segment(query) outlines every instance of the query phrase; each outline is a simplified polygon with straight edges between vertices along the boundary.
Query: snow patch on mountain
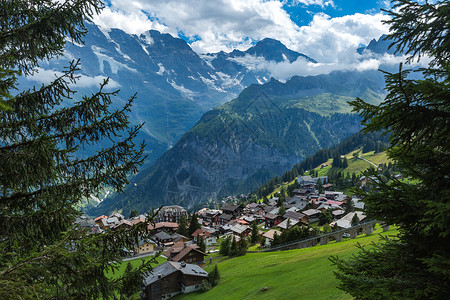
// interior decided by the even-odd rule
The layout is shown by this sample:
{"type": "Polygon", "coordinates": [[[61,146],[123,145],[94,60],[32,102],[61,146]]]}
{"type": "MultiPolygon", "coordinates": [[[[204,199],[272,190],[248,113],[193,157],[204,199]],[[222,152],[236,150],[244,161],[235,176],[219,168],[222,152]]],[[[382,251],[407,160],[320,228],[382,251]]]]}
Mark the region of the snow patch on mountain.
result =
{"type": "Polygon", "coordinates": [[[198,94],[195,92],[184,87],[184,85],[177,85],[175,82],[175,81],[167,79],[166,81],[175,89],[179,91],[183,96],[193,101],[195,96],[198,94]]]}
{"type": "Polygon", "coordinates": [[[234,62],[235,62],[243,66],[249,70],[253,71],[257,71],[265,68],[265,66],[267,62],[265,58],[261,56],[256,56],[248,54],[243,55],[245,56],[237,57],[231,57],[227,59],[234,62]]]}
{"type": "Polygon", "coordinates": [[[158,75],[163,76],[165,71],[166,71],[162,63],[159,63],[157,64],[159,68],[158,72],[155,73],[158,75]]]}
{"type": "Polygon", "coordinates": [[[94,54],[96,55],[99,62],[99,68],[102,73],[104,73],[104,62],[106,61],[109,65],[113,74],[117,74],[120,69],[125,69],[132,72],[138,73],[139,72],[135,69],[130,67],[125,64],[118,62],[104,53],[105,49],[96,46],[92,46],[91,48],[94,54]]]}
{"type": "Polygon", "coordinates": [[[139,36],[140,40],[144,41],[146,44],[150,46],[150,45],[154,44],[154,41],[152,37],[151,36],[149,31],[147,31],[143,33],[139,36]]]}

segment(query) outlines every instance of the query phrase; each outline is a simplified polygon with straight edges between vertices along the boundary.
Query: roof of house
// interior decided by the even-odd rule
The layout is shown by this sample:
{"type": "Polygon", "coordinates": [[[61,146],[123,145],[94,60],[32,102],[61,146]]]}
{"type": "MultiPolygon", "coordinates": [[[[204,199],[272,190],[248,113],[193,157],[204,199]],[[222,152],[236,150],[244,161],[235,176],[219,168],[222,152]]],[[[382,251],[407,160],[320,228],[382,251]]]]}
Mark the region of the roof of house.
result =
{"type": "Polygon", "coordinates": [[[351,212],[341,218],[341,220],[346,220],[350,222],[353,218],[354,214],[356,213],[360,221],[364,220],[366,217],[366,216],[363,212],[359,211],[354,211],[356,212],[351,212]]]}
{"type": "Polygon", "coordinates": [[[211,232],[200,229],[197,229],[193,234],[192,232],[192,237],[197,237],[198,235],[203,236],[209,237],[207,236],[211,235],[211,232]]]}
{"type": "Polygon", "coordinates": [[[222,208],[223,211],[234,211],[240,207],[240,205],[236,205],[227,203],[228,204],[225,204],[222,208]]]}
{"type": "Polygon", "coordinates": [[[204,256],[208,255],[197,248],[199,247],[193,247],[190,245],[186,245],[177,255],[172,258],[171,257],[171,261],[177,262],[182,261],[187,254],[192,251],[195,251],[203,255],[204,256]]]}
{"type": "Polygon", "coordinates": [[[299,179],[299,181],[313,181],[313,178],[310,176],[300,176],[299,179]]]}
{"type": "Polygon", "coordinates": [[[165,240],[172,239],[172,236],[163,231],[160,232],[155,235],[155,238],[159,239],[157,240],[165,240]]]}
{"type": "Polygon", "coordinates": [[[218,218],[226,220],[229,220],[234,217],[228,214],[223,214],[218,218]]]}
{"type": "Polygon", "coordinates": [[[334,216],[338,216],[343,214],[346,212],[343,210],[336,210],[332,211],[332,213],[334,216]]]}
{"type": "Polygon", "coordinates": [[[175,272],[180,271],[185,275],[197,276],[204,277],[208,277],[208,273],[197,265],[193,264],[188,264],[177,262],[169,261],[154,268],[152,271],[144,280],[145,285],[149,285],[157,281],[158,281],[159,277],[163,278],[175,272]]]}
{"type": "Polygon", "coordinates": [[[264,215],[265,219],[274,220],[278,218],[279,218],[279,216],[271,213],[267,213],[264,215]]]}
{"type": "Polygon", "coordinates": [[[344,203],[340,201],[329,200],[324,203],[328,205],[334,205],[332,204],[339,206],[340,206],[344,203]]]}
{"type": "Polygon", "coordinates": [[[155,224],[155,229],[164,228],[170,228],[175,229],[179,227],[178,223],[172,222],[159,222],[155,224]]]}
{"type": "Polygon", "coordinates": [[[290,224],[289,228],[290,227],[294,226],[300,222],[298,219],[294,219],[288,218],[286,219],[279,224],[278,225],[277,227],[284,229],[287,229],[288,227],[288,221],[290,224]]]}
{"type": "Polygon", "coordinates": [[[185,239],[188,240],[188,238],[178,233],[175,233],[170,236],[173,238],[174,242],[177,242],[181,240],[181,239],[185,239]]]}
{"type": "Polygon", "coordinates": [[[156,244],[153,240],[149,239],[139,239],[138,244],[138,246],[140,246],[144,244],[156,244]]]}
{"type": "Polygon", "coordinates": [[[130,221],[124,219],[122,220],[112,227],[113,229],[118,228],[124,225],[130,227],[134,226],[133,225],[130,221]]]}
{"type": "Polygon", "coordinates": [[[102,215],[94,219],[94,222],[96,222],[102,219],[106,219],[109,218],[105,215],[102,215]]]}
{"type": "Polygon", "coordinates": [[[240,234],[246,230],[249,229],[249,226],[238,224],[234,225],[231,229],[231,231],[236,232],[234,233],[240,234]]]}
{"type": "Polygon", "coordinates": [[[179,241],[178,241],[165,251],[162,253],[167,257],[171,257],[171,253],[175,253],[176,254],[183,250],[186,246],[196,249],[200,247],[196,244],[189,244],[185,242],[179,241]]]}
{"type": "Polygon", "coordinates": [[[133,218],[130,220],[133,225],[143,222],[147,221],[146,220],[145,216],[141,215],[140,216],[133,218]]]}
{"type": "Polygon", "coordinates": [[[321,211],[316,209],[309,209],[302,212],[302,213],[308,216],[310,216],[316,214],[321,213],[321,211]]]}
{"type": "Polygon", "coordinates": [[[283,216],[283,218],[287,219],[288,218],[295,220],[301,220],[304,216],[304,214],[292,211],[286,211],[286,212],[283,216]]]}
{"type": "Polygon", "coordinates": [[[278,230],[270,229],[270,230],[264,233],[263,236],[268,239],[273,239],[274,234],[277,233],[279,235],[282,233],[278,230]]]}

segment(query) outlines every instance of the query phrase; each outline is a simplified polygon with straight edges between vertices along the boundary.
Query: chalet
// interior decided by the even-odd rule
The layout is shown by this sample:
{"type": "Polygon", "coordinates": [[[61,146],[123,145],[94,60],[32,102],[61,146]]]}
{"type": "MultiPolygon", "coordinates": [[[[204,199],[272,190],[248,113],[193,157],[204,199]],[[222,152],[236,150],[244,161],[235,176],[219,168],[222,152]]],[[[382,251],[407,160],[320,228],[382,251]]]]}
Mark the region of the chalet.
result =
{"type": "Polygon", "coordinates": [[[163,231],[159,232],[154,236],[154,237],[157,242],[161,245],[167,246],[168,245],[173,242],[173,237],[165,232],[163,231]]]}
{"type": "Polygon", "coordinates": [[[242,213],[243,209],[244,208],[240,205],[236,205],[227,203],[222,208],[223,213],[226,214],[234,216],[232,217],[236,217],[238,216],[242,213]]]}
{"type": "Polygon", "coordinates": [[[184,242],[183,243],[188,241],[189,239],[186,237],[178,233],[175,233],[171,235],[172,238],[174,243],[180,242],[184,242]]]}
{"type": "Polygon", "coordinates": [[[286,212],[283,216],[284,219],[288,219],[288,218],[293,220],[300,221],[302,220],[305,215],[301,213],[292,211],[286,211],[286,212]]]}
{"type": "Polygon", "coordinates": [[[170,222],[179,223],[180,217],[183,216],[187,219],[188,219],[188,214],[186,210],[182,207],[177,205],[172,205],[170,206],[163,206],[158,212],[154,219],[155,222],[170,222]]]}
{"type": "Polygon", "coordinates": [[[100,227],[94,220],[90,218],[86,215],[83,215],[79,217],[74,221],[74,225],[75,225],[80,228],[83,228],[87,230],[86,233],[89,234],[100,233],[104,231],[100,228],[100,227]]]}
{"type": "Polygon", "coordinates": [[[249,235],[251,231],[251,228],[248,226],[247,225],[235,224],[235,225],[231,227],[231,231],[234,235],[239,236],[244,235],[242,236],[246,236],[245,237],[249,235]]]}
{"type": "Polygon", "coordinates": [[[286,205],[286,208],[291,208],[293,207],[298,210],[302,210],[306,208],[308,206],[309,202],[308,200],[302,199],[295,199],[295,200],[288,201],[290,202],[286,205]]]}
{"type": "Polygon", "coordinates": [[[364,213],[360,211],[355,211],[357,212],[351,212],[336,221],[331,223],[332,224],[338,226],[339,228],[346,229],[351,227],[351,221],[356,213],[360,221],[364,220],[366,217],[364,213]]]}
{"type": "Polygon", "coordinates": [[[302,212],[305,216],[302,220],[302,222],[308,224],[318,221],[318,217],[321,212],[320,210],[314,209],[309,209],[302,212]]]}
{"type": "Polygon", "coordinates": [[[154,229],[156,232],[160,232],[163,231],[173,233],[178,229],[179,225],[178,223],[172,222],[158,222],[160,223],[156,223],[154,229]]]}
{"type": "Polygon", "coordinates": [[[344,215],[345,211],[340,209],[336,210],[334,210],[333,209],[332,214],[334,218],[335,219],[339,219],[344,215]]]}
{"type": "Polygon", "coordinates": [[[156,244],[154,241],[150,240],[146,240],[140,239],[137,247],[135,247],[134,252],[137,256],[138,255],[149,253],[154,251],[156,244]]]}
{"type": "Polygon", "coordinates": [[[207,224],[211,226],[213,226],[219,224],[220,224],[220,219],[221,211],[219,210],[214,210],[206,209],[200,213],[200,215],[203,221],[203,224],[207,224]]]}
{"type": "Polygon", "coordinates": [[[198,236],[201,236],[207,246],[214,244],[217,242],[216,238],[212,233],[212,232],[201,230],[203,229],[198,229],[192,234],[192,238],[193,236],[195,242],[199,241],[198,240],[198,236]]]}
{"type": "Polygon", "coordinates": [[[130,228],[133,226],[131,222],[127,220],[123,219],[113,226],[111,226],[111,230],[123,229],[130,228]]]}
{"type": "Polygon", "coordinates": [[[144,280],[144,287],[141,296],[144,299],[154,300],[155,299],[168,299],[180,293],[188,293],[199,290],[201,287],[201,282],[208,279],[208,273],[197,265],[169,261],[154,268],[150,274],[144,280]]]}
{"type": "Polygon", "coordinates": [[[261,206],[255,203],[252,203],[248,205],[247,209],[247,213],[249,214],[256,215],[254,214],[258,215],[262,214],[264,210],[263,209],[261,206]]]}
{"type": "Polygon", "coordinates": [[[315,182],[311,176],[299,176],[298,178],[298,182],[301,188],[314,188],[316,182],[315,182]]]}
{"type": "Polygon", "coordinates": [[[333,204],[327,204],[324,203],[320,204],[317,208],[317,210],[321,210],[319,211],[324,212],[328,210],[338,209],[342,208],[340,206],[333,204]]]}
{"type": "Polygon", "coordinates": [[[307,189],[294,189],[293,192],[294,195],[301,196],[306,196],[311,192],[307,189]]]}
{"type": "Polygon", "coordinates": [[[219,220],[219,224],[224,225],[226,224],[233,219],[233,216],[229,214],[222,214],[221,216],[220,214],[219,220]]]}
{"type": "Polygon", "coordinates": [[[323,183],[321,184],[326,184],[328,181],[328,176],[319,177],[313,178],[310,176],[299,176],[298,178],[298,182],[301,188],[306,189],[313,189],[316,185],[319,180],[323,183]]]}
{"type": "Polygon", "coordinates": [[[204,264],[204,257],[207,255],[201,251],[197,245],[189,245],[186,243],[176,243],[172,247],[163,253],[167,257],[168,261],[180,262],[182,261],[190,263],[200,264],[204,264]]]}
{"type": "Polygon", "coordinates": [[[106,228],[102,228],[104,224],[103,225],[102,219],[108,219],[108,217],[106,215],[102,215],[94,219],[94,221],[96,224],[100,226],[100,228],[104,229],[106,228]]]}
{"type": "Polygon", "coordinates": [[[294,219],[288,218],[286,219],[277,225],[277,227],[281,229],[281,230],[285,230],[294,226],[300,223],[301,222],[297,219],[294,219]]]}
{"type": "Polygon", "coordinates": [[[281,216],[274,214],[270,213],[266,213],[264,217],[265,219],[265,227],[267,228],[271,228],[275,226],[276,226],[283,221],[283,218],[281,216]]]}

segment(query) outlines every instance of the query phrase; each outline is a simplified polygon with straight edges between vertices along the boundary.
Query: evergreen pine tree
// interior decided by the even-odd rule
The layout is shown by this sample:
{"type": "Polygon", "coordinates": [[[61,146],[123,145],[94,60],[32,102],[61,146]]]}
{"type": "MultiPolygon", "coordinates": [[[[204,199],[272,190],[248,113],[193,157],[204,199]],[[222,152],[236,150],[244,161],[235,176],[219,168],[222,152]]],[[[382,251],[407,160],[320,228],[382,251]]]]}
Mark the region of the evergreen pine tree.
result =
{"type": "Polygon", "coordinates": [[[139,215],[139,213],[137,209],[133,209],[130,211],[130,215],[129,217],[130,219],[136,217],[140,216],[139,215]]]}
{"type": "Polygon", "coordinates": [[[351,223],[352,226],[355,226],[359,224],[360,220],[356,212],[355,212],[352,218],[351,223]]]}
{"type": "Polygon", "coordinates": [[[201,228],[201,227],[198,221],[197,215],[195,213],[191,215],[191,217],[188,232],[190,238],[192,235],[196,230],[201,228]]]}
{"type": "Polygon", "coordinates": [[[211,286],[213,287],[217,285],[220,279],[220,275],[217,264],[215,264],[213,270],[207,275],[209,276],[208,279],[211,286]]]}
{"type": "Polygon", "coordinates": [[[220,246],[219,253],[224,256],[228,256],[230,252],[231,242],[231,237],[229,236],[222,241],[220,246]]]}
{"type": "Polygon", "coordinates": [[[259,231],[258,228],[256,221],[253,221],[252,224],[251,241],[252,244],[256,244],[258,241],[260,237],[259,231]]]}
{"type": "Polygon", "coordinates": [[[185,216],[183,215],[181,215],[179,219],[179,225],[177,230],[177,234],[178,233],[186,237],[189,237],[189,233],[187,227],[187,221],[185,216]]]}
{"type": "Polygon", "coordinates": [[[229,256],[237,256],[239,252],[239,251],[236,239],[235,239],[234,235],[233,235],[231,243],[229,248],[228,255],[229,256]]]}
{"type": "MultiPolygon", "coordinates": [[[[139,238],[146,238],[148,224],[140,223],[131,228],[97,234],[87,235],[85,230],[73,225],[76,217],[80,214],[75,207],[83,198],[98,194],[106,187],[120,192],[128,182],[127,175],[135,172],[144,159],[142,144],[137,150],[133,141],[140,128],[129,124],[128,115],[134,96],[120,109],[112,109],[111,104],[117,92],[106,92],[107,81],[103,82],[96,93],[80,97],[72,90],[79,78],[76,73],[79,69],[79,62],[72,62],[62,74],[47,85],[29,90],[19,90],[14,97],[11,92],[18,88],[17,76],[31,74],[39,66],[39,62],[63,53],[66,39],[80,44],[86,31],[82,21],[99,12],[102,2],[97,0],[84,0],[76,1],[17,0],[1,2],[0,7],[0,299],[68,299],[72,298],[87,299],[112,298],[130,278],[127,273],[112,281],[106,274],[117,267],[114,263],[120,259],[123,248],[133,249],[139,238]],[[77,151],[105,141],[110,145],[98,151],[95,155],[79,157],[77,151]]],[[[135,271],[141,274],[151,269],[149,260],[135,271]]]]}
{"type": "MultiPolygon", "coordinates": [[[[338,266],[337,276],[340,281],[339,287],[358,299],[448,299],[450,295],[450,279],[449,275],[450,257],[450,178],[450,108],[449,104],[450,94],[450,37],[448,27],[450,20],[450,1],[421,2],[401,0],[393,2],[393,11],[389,12],[391,19],[385,21],[390,27],[389,39],[393,41],[392,47],[409,55],[407,63],[425,56],[432,58],[430,66],[418,71],[422,79],[410,75],[411,70],[404,70],[401,64],[397,74],[386,73],[386,89],[388,93],[384,102],[377,106],[371,105],[359,99],[355,100],[352,104],[362,117],[366,133],[383,130],[389,134],[390,145],[387,149],[388,157],[397,163],[405,177],[409,177],[414,182],[402,182],[394,179],[388,182],[377,180],[369,192],[359,191],[365,202],[367,217],[399,226],[399,236],[361,251],[349,260],[343,260],[335,257],[331,260],[338,266]]],[[[375,171],[368,175],[377,176],[375,171]]]]}
{"type": "Polygon", "coordinates": [[[198,235],[197,238],[197,245],[198,245],[200,250],[205,253],[206,253],[206,244],[202,236],[200,235],[198,235]]]}
{"type": "Polygon", "coordinates": [[[342,164],[342,168],[344,168],[344,169],[348,167],[348,161],[346,157],[344,157],[342,164]]]}

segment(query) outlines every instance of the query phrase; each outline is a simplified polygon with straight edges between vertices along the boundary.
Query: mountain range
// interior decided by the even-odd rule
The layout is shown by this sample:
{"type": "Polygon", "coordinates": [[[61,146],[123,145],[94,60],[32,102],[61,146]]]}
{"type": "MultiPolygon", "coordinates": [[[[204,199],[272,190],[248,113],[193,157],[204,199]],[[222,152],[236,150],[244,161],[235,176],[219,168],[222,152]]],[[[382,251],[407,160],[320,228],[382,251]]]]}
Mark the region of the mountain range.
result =
{"type": "MultiPolygon", "coordinates": [[[[205,201],[214,200],[230,193],[245,193],[251,191],[273,176],[279,175],[319,149],[333,145],[360,129],[358,116],[351,114],[346,102],[360,96],[377,104],[382,99],[384,80],[377,71],[355,72],[336,72],[315,76],[295,76],[283,83],[271,77],[266,65],[282,62],[312,64],[318,63],[312,58],[289,49],[277,40],[266,38],[244,51],[198,54],[182,39],[151,30],[139,35],[130,35],[118,29],[104,29],[92,23],[86,23],[87,31],[83,44],[68,42],[62,57],[41,63],[41,70],[61,71],[73,59],[81,58],[81,75],[85,83],[76,86],[79,95],[97,91],[99,78],[110,77],[112,89],[119,88],[120,92],[113,105],[118,108],[125,99],[138,92],[131,114],[131,122],[135,124],[145,123],[138,138],[146,140],[149,157],[140,174],[136,176],[124,195],[111,195],[89,212],[93,214],[117,210],[128,211],[135,207],[143,211],[163,204],[174,203],[192,208],[205,201]]],[[[383,54],[387,47],[386,42],[379,38],[357,52],[383,54]]],[[[39,80],[39,76],[21,80],[25,86],[39,80]]]]}
{"type": "MultiPolygon", "coordinates": [[[[271,39],[261,40],[254,46],[245,51],[236,50],[229,53],[222,52],[199,55],[182,39],[153,30],[137,35],[128,34],[118,29],[104,29],[92,23],[86,23],[87,33],[84,39],[84,44],[79,44],[68,41],[62,57],[41,63],[41,74],[48,70],[61,71],[72,60],[80,58],[81,68],[80,73],[90,85],[77,84],[78,95],[95,92],[101,77],[109,77],[114,89],[120,89],[119,97],[113,103],[117,108],[127,98],[138,92],[131,114],[131,122],[135,124],[145,123],[139,138],[146,140],[149,157],[146,163],[150,165],[166,150],[170,148],[177,140],[197,122],[204,113],[236,97],[246,87],[254,83],[264,83],[270,80],[270,72],[258,66],[270,61],[274,62],[302,60],[306,63],[315,62],[312,58],[286,48],[281,42],[271,39]]],[[[28,87],[40,78],[38,73],[37,76],[22,80],[22,84],[28,87]]]]}

